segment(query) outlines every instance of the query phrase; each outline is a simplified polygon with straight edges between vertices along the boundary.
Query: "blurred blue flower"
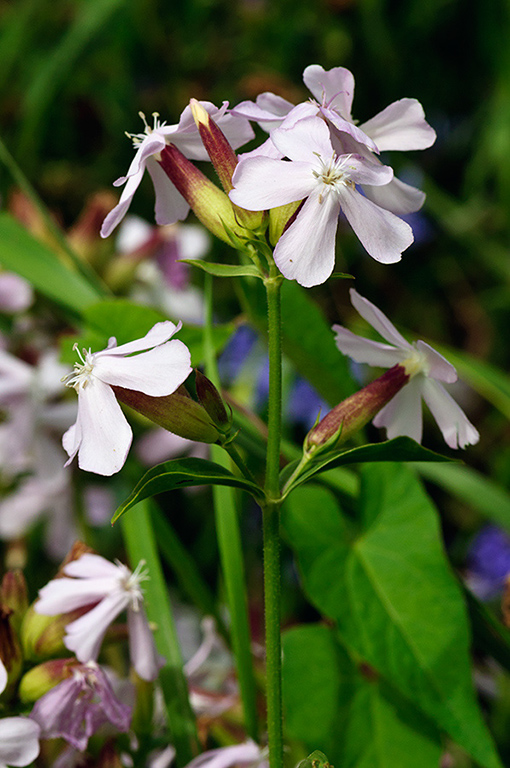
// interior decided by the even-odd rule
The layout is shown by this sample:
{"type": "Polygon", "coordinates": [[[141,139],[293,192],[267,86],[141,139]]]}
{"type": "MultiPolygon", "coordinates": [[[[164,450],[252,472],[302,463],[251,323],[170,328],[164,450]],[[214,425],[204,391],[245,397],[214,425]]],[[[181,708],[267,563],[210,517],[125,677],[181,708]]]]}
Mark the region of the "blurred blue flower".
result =
{"type": "Polygon", "coordinates": [[[298,377],[295,382],[289,397],[286,410],[289,420],[294,423],[301,425],[308,431],[313,427],[320,411],[324,416],[330,409],[329,405],[324,401],[316,391],[305,379],[298,377]]]}
{"type": "Polygon", "coordinates": [[[226,382],[232,382],[238,374],[257,340],[257,333],[250,327],[246,325],[241,325],[235,332],[228,342],[218,361],[218,366],[221,379],[226,382]]]}
{"type": "Polygon", "coordinates": [[[481,599],[489,599],[493,597],[503,588],[506,577],[510,574],[510,536],[503,530],[495,526],[488,525],[481,529],[472,542],[467,557],[468,576],[467,581],[473,592],[481,599]]]}

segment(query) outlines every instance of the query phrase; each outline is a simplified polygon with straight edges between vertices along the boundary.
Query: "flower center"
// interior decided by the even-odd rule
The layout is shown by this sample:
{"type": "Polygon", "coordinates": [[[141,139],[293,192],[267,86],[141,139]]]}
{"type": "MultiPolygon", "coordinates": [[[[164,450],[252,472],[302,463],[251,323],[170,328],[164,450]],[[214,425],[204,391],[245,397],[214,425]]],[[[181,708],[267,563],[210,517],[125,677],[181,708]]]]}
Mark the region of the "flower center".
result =
{"type": "Polygon", "coordinates": [[[144,124],[144,133],[133,134],[126,132],[126,134],[133,142],[134,147],[137,148],[140,143],[150,134],[158,130],[166,125],[166,121],[160,122],[158,112],[153,112],[153,126],[150,126],[147,122],[145,114],[141,111],[138,113],[144,124]]]}
{"type": "Polygon", "coordinates": [[[73,346],[73,350],[77,352],[81,362],[74,363],[74,371],[64,376],[61,380],[66,386],[75,388],[78,391],[86,386],[93,377],[94,359],[94,355],[89,348],[88,352],[84,348],[81,353],[76,342],[73,346]]]}
{"type": "Polygon", "coordinates": [[[325,161],[319,153],[314,153],[318,157],[319,165],[318,169],[311,171],[313,175],[324,187],[319,196],[319,203],[322,203],[324,194],[331,192],[339,193],[341,186],[349,186],[354,189],[355,185],[350,176],[350,171],[355,170],[354,166],[349,166],[348,163],[351,155],[338,156],[335,152],[328,161],[325,161]]]}
{"type": "Polygon", "coordinates": [[[427,377],[430,369],[430,366],[424,352],[422,352],[416,349],[413,344],[413,348],[409,355],[401,364],[410,378],[422,372],[427,377]]]}
{"type": "Polygon", "coordinates": [[[120,583],[122,587],[130,596],[131,606],[133,610],[138,611],[140,603],[143,603],[143,591],[140,585],[142,582],[149,579],[149,572],[145,565],[145,560],[141,560],[133,572],[123,564],[117,561],[117,565],[122,572],[120,576],[120,583]]]}

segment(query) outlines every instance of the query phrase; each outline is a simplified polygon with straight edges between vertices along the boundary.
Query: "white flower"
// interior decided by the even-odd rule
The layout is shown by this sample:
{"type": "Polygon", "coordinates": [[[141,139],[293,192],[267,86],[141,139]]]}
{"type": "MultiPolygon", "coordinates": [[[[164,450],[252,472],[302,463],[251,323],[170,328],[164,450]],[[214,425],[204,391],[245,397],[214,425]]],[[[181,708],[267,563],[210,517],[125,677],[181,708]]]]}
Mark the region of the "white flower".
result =
{"type": "Polygon", "coordinates": [[[422,436],[422,418],[421,399],[425,400],[441,430],[448,447],[457,448],[476,443],[479,439],[479,433],[440,382],[453,383],[457,380],[456,370],[444,357],[426,343],[420,340],[413,344],[407,342],[383,313],[370,302],[351,288],[350,292],[352,304],[363,318],[389,343],[385,344],[360,337],[342,326],[334,325],[333,329],[336,333],[336,343],[339,349],[358,363],[367,363],[374,366],[391,367],[396,364],[402,365],[410,376],[410,380],[392,400],[380,410],[373,422],[376,427],[385,427],[389,439],[402,435],[408,436],[420,443],[422,436]]]}
{"type": "Polygon", "coordinates": [[[131,662],[141,679],[150,680],[156,679],[161,662],[156,650],[143,605],[143,592],[140,585],[149,575],[143,568],[144,563],[140,562],[134,572],[118,561],[115,565],[99,555],[87,553],[63,567],[65,576],[51,581],[41,589],[35,608],[37,612],[46,615],[56,615],[69,612],[85,606],[95,605],[81,617],[67,625],[64,641],[67,648],[75,653],[79,661],[83,663],[97,659],[106,630],[122,611],[127,610],[131,662]]]}
{"type": "MultiPolygon", "coordinates": [[[[38,724],[26,717],[8,717],[0,720],[0,768],[8,768],[8,766],[27,766],[33,762],[39,753],[39,742],[40,728],[38,724]]],[[[0,694],[4,690],[7,684],[7,670],[0,659],[0,694]]]]}
{"type": "MultiPolygon", "coordinates": [[[[301,118],[309,114],[320,114],[326,119],[332,130],[333,145],[338,152],[356,152],[376,162],[373,152],[392,150],[421,150],[429,147],[434,143],[436,136],[435,131],[426,121],[422,106],[416,99],[406,98],[394,102],[373,118],[357,126],[351,114],[354,91],[354,77],[350,71],[342,67],[325,70],[319,65],[310,65],[304,70],[303,77],[305,83],[315,98],[306,105],[302,104],[295,107],[289,102],[274,94],[267,92],[258,96],[255,102],[246,101],[233,108],[232,113],[257,122],[265,130],[269,132],[287,123],[289,118],[301,118]]],[[[368,183],[362,185],[367,198],[398,215],[402,215],[419,210],[425,199],[424,193],[394,177],[384,186],[373,186],[368,183]]],[[[275,151],[269,139],[262,152],[267,154],[275,151]]]]}
{"type": "Polygon", "coordinates": [[[75,370],[65,378],[66,385],[77,389],[79,406],[77,421],[63,436],[63,445],[69,456],[68,465],[77,453],[80,468],[103,475],[110,475],[120,470],[126,459],[132,440],[132,431],[116,399],[112,385],[141,392],[154,397],[159,397],[172,394],[191,372],[189,349],[179,340],[167,341],[181,328],[168,321],[157,324],[141,339],[117,347],[115,337],[110,338],[107,349],[94,353],[85,350],[80,363],[75,364],[75,370]]]}
{"type": "Polygon", "coordinates": [[[234,189],[229,194],[234,203],[249,210],[265,210],[307,198],[294,221],[279,239],[274,251],[275,262],[284,276],[308,287],[322,283],[332,274],[335,261],[335,239],[339,214],[341,209],[370,256],[383,263],[392,263],[401,259],[401,253],[414,241],[410,226],[388,211],[374,204],[356,190],[356,184],[385,185],[393,176],[392,168],[370,162],[355,154],[337,155],[332,146],[328,127],[322,118],[305,117],[288,129],[282,128],[273,131],[271,138],[274,144],[291,162],[261,156],[242,159],[233,174],[234,189]]]}
{"type": "MultiPolygon", "coordinates": [[[[114,186],[126,185],[118,203],[105,219],[101,229],[101,237],[107,237],[119,223],[127,212],[133,197],[147,168],[153,182],[156,195],[155,212],[156,222],[160,225],[172,224],[187,217],[189,205],[176,189],[157,161],[167,143],[173,143],[188,159],[201,160],[209,160],[194,120],[189,104],[182,113],[178,124],[168,125],[159,121],[157,113],[154,113],[154,124],[152,128],[146,123],[144,113],[139,113],[145,124],[145,133],[131,135],[136,149],[136,154],[128,170],[127,175],[116,180],[114,186]]],[[[245,118],[235,117],[227,113],[228,102],[224,102],[219,109],[209,102],[199,102],[221,128],[235,150],[253,137],[253,131],[245,118]]]]}

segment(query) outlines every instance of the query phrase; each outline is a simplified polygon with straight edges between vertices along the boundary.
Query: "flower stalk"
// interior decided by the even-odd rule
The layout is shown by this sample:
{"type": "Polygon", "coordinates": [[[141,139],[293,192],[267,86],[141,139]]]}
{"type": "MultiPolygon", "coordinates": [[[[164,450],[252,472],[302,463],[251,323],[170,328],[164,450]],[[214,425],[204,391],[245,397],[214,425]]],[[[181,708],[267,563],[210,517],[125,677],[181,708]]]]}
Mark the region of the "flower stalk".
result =
{"type": "Polygon", "coordinates": [[[266,459],[265,491],[267,500],[262,510],[263,520],[264,593],[266,653],[267,724],[270,768],[281,768],[283,761],[283,732],[281,638],[280,632],[281,618],[280,514],[281,498],[279,484],[282,394],[281,317],[281,277],[272,264],[270,277],[265,281],[266,287],[268,316],[269,377],[268,437],[266,459]]]}

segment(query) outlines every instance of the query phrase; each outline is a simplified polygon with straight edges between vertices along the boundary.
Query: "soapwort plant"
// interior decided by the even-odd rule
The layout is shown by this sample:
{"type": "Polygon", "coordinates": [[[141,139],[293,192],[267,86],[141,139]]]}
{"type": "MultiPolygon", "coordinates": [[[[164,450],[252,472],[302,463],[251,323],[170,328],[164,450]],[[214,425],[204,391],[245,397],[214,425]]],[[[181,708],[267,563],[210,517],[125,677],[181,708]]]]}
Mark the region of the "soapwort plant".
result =
{"type": "MultiPolygon", "coordinates": [[[[402,99],[361,125],[352,118],[353,75],[341,66],[328,72],[316,65],[306,68],[303,79],[315,98],[295,106],[270,93],[231,109],[192,99],[176,125],[168,125],[157,116],[132,138],[136,154],[126,174],[114,183],[124,187],[120,200],[105,218],[100,235],[107,238],[126,215],[146,169],[154,183],[156,223],[173,226],[191,212],[231,252],[221,264],[195,258],[186,262],[205,273],[203,344],[204,372],[192,367],[185,326],[165,319],[119,345],[112,329],[107,348],[77,347],[79,360],[62,381],[78,393],[78,418],[62,437],[71,466],[76,455],[81,470],[109,477],[123,470],[133,435],[121,406],[180,437],[210,445],[210,458],[176,458],[150,468],[117,509],[112,522],[120,519],[129,552],[144,559],[134,571],[86,551],[71,559],[42,591],[24,626],[40,652],[42,632],[59,621],[61,648],[76,653],[76,661],[34,706],[34,719],[45,732],[41,713],[61,692],[80,689],[80,712],[67,743],[80,747],[96,730],[92,719],[111,720],[122,733],[127,729],[128,710],[114,700],[97,660],[112,623],[126,609],[133,667],[139,681],[153,682],[161,665],[143,606],[146,589],[156,610],[167,602],[152,517],[142,511],[146,499],[184,487],[212,485],[219,550],[229,616],[226,627],[218,614],[218,631],[230,638],[242,705],[242,743],[198,755],[198,741],[172,621],[160,619],[158,651],[167,657],[161,682],[177,764],[254,764],[280,768],[301,753],[289,744],[297,738],[309,749],[331,749],[335,760],[363,749],[352,742],[355,709],[373,695],[409,740],[430,722],[423,766],[437,764],[444,750],[435,731],[445,734],[486,768],[500,765],[476,703],[469,676],[451,662],[452,654],[468,665],[465,607],[456,582],[444,562],[435,519],[423,490],[404,462],[437,462],[450,460],[422,446],[422,397],[438,423],[449,449],[466,448],[479,440],[478,432],[445,387],[458,379],[455,367],[426,341],[409,342],[374,304],[351,289],[352,304],[385,342],[364,338],[337,324],[329,333],[330,346],[336,333],[337,356],[389,369],[318,416],[300,451],[285,450],[282,429],[283,304],[288,284],[310,289],[334,277],[351,278],[334,272],[340,216],[348,222],[364,250],[385,269],[406,256],[414,238],[410,224],[401,217],[421,207],[424,193],[398,180],[380,151],[426,149],[436,137],[416,99],[402,99]],[[248,294],[264,292],[267,311],[265,327],[269,360],[267,422],[263,424],[220,390],[213,321],[213,280],[230,280],[248,294]],[[305,649],[314,665],[322,648],[326,678],[340,664],[357,698],[345,722],[321,723],[315,745],[310,730],[297,734],[301,700],[311,695],[306,662],[294,678],[287,672],[287,726],[284,717],[282,685],[281,566],[282,514],[287,543],[294,549],[307,598],[328,621],[286,634],[284,659],[290,666],[305,649]],[[243,561],[236,490],[249,494],[261,510],[263,545],[265,655],[264,708],[259,701],[244,587],[243,561]],[[445,610],[429,599],[431,632],[415,624],[415,607],[403,593],[402,580],[428,579],[431,568],[446,602],[445,610]],[[326,489],[346,482],[345,465],[362,463],[359,530],[339,512],[326,489]],[[364,443],[364,427],[370,422],[387,429],[387,442],[364,443]],[[255,136],[249,121],[256,122],[270,135],[259,147],[236,155],[255,136]],[[459,637],[434,634],[449,612],[456,617],[459,637]],[[247,436],[266,447],[264,467],[251,460],[247,436]],[[216,184],[194,163],[209,158],[221,185],[216,184]],[[409,537],[410,563],[400,552],[405,535],[409,537]],[[371,582],[370,566],[376,562],[381,574],[371,582]],[[409,705],[412,716],[404,723],[400,713],[409,705]],[[108,704],[97,700],[108,689],[108,704]]],[[[50,735],[67,736],[63,709],[50,735]]],[[[312,766],[328,763],[322,752],[307,758],[312,766]]]]}

